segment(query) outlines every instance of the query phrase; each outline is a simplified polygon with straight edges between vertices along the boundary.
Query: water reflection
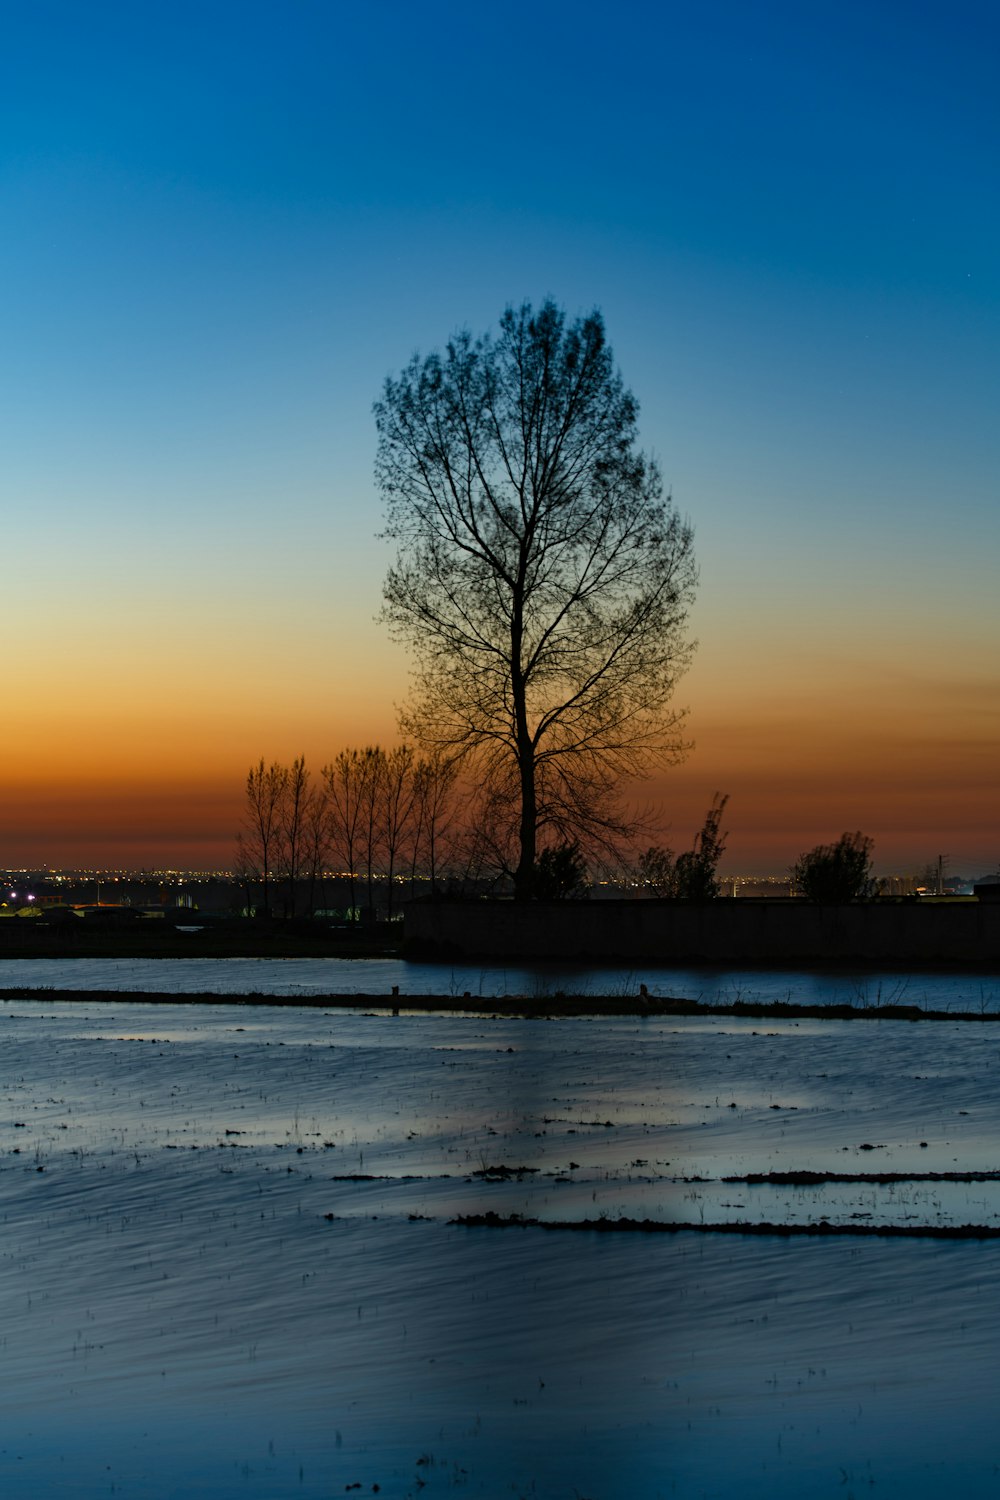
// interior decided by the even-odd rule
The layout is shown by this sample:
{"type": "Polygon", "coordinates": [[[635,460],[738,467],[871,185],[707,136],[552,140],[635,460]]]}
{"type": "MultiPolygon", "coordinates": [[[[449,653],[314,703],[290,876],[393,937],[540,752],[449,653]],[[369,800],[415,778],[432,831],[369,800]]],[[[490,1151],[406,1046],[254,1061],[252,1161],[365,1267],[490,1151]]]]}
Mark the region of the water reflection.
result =
{"type": "Polygon", "coordinates": [[[959,1181],[960,1171],[993,1169],[1000,1124],[1000,1047],[991,1028],[969,1023],[617,1019],[549,1020],[290,1009],[66,1002],[50,997],[0,1006],[0,1278],[3,1495],[257,1497],[361,1492],[383,1496],[504,1495],[843,1495],[866,1486],[888,1496],[994,1493],[992,1369],[1000,1305],[1000,1245],[915,1241],[808,1242],[698,1234],[660,1236],[460,1228],[454,1218],[486,1208],[553,1221],[626,1215],[672,1221],[1000,1223],[1000,1183],[959,1181]],[[822,1169],[838,1180],[806,1187],[749,1181],[772,1169],[822,1169]]]}

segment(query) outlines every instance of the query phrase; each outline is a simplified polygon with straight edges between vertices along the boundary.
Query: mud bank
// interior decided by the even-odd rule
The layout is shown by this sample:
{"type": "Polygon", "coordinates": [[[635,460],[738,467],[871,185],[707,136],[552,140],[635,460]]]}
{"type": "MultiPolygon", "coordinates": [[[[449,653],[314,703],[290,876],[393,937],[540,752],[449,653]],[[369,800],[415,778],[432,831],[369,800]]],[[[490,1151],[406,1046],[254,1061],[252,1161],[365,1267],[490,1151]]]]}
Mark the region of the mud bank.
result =
{"type": "Polygon", "coordinates": [[[784,1238],[844,1236],[870,1238],[963,1240],[1000,1240],[1000,1227],[975,1224],[953,1225],[919,1225],[832,1223],[825,1220],[804,1224],[772,1222],[726,1221],[714,1223],[604,1218],[579,1220],[544,1220],[513,1215],[501,1216],[491,1210],[478,1214],[460,1216],[451,1222],[460,1227],[500,1229],[516,1228],[552,1231],[615,1234],[673,1235],[686,1233],[773,1236],[784,1238]]]}
{"type": "Polygon", "coordinates": [[[43,986],[4,986],[0,992],[0,1001],[58,1000],[62,1002],[203,1006],[256,1006],[325,1010],[360,1009],[397,1015],[447,1013],[532,1019],[594,1016],[651,1018],[725,1016],[747,1019],[763,1018],[880,1021],[961,1021],[988,1023],[1000,1021],[1000,1012],[983,1009],[949,1010],[897,1004],[814,1004],[785,1001],[734,1001],[730,1003],[710,1003],[681,997],[570,995],[484,997],[471,994],[426,994],[374,995],[362,992],[282,995],[269,992],[161,992],[125,989],[66,989],[43,986]]]}

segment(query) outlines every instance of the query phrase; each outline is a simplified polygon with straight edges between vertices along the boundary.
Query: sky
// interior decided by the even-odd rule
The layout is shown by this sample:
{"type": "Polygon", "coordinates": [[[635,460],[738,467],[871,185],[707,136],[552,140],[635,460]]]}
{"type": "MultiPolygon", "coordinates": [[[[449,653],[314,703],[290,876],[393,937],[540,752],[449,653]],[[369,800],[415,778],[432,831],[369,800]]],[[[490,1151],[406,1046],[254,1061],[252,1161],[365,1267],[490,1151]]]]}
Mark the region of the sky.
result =
{"type": "Polygon", "coordinates": [[[0,783],[0,865],[216,868],[230,863],[247,768],[260,757],[321,765],[345,745],[393,741],[409,665],[377,619],[388,553],[374,478],[374,402],[386,377],[463,327],[485,332],[508,305],[554,297],[572,317],[600,307],[621,373],[640,403],[640,434],[694,530],[701,579],[691,627],[699,648],[675,700],[688,711],[689,758],[642,790],[660,808],[665,843],[688,846],[715,791],[729,792],[727,869],[780,873],[810,846],[858,827],[873,837],[880,872],[917,870],[944,853],[954,873],[985,874],[1000,863],[1000,504],[1000,118],[996,82],[1000,17],[990,3],[670,3],[531,0],[482,7],[444,1],[36,1],[6,9],[0,67],[0,487],[2,511],[4,771],[0,783]]]}

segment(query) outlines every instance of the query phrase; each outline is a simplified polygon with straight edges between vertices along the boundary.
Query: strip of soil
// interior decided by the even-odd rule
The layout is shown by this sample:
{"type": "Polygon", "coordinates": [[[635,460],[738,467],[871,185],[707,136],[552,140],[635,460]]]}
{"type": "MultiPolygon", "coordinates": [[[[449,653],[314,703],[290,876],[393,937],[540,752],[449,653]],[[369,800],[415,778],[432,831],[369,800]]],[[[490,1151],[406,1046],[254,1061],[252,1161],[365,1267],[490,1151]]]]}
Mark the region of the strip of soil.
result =
{"type": "MultiPolygon", "coordinates": [[[[724,1176],[719,1181],[729,1184],[759,1185],[764,1184],[806,1186],[828,1183],[866,1183],[878,1185],[917,1182],[944,1182],[963,1183],[1000,1181],[1000,1171],[990,1170],[955,1172],[910,1172],[846,1173],[826,1171],[798,1170],[794,1171],[771,1171],[764,1173],[751,1173],[744,1176],[724,1176]]],[[[700,1181],[709,1181],[712,1179],[696,1179],[700,1181]]]]}
{"type": "Polygon", "coordinates": [[[761,1018],[844,1020],[961,1021],[1000,1022],[1000,1012],[936,1010],[896,1005],[871,1006],[796,1004],[790,1002],[713,1004],[676,997],[633,997],[559,994],[537,998],[518,996],[489,997],[444,995],[298,994],[291,996],[257,992],[239,993],[197,992],[161,993],[131,990],[63,989],[48,986],[19,986],[0,989],[0,1002],[42,1000],[50,1002],[197,1005],[240,1005],[330,1009],[347,1008],[371,1011],[460,1013],[539,1019],[584,1016],[678,1017],[708,1015],[761,1018]]]}
{"type": "Polygon", "coordinates": [[[514,1215],[502,1216],[490,1211],[479,1214],[461,1215],[448,1222],[461,1227],[500,1229],[515,1228],[570,1232],[665,1234],[691,1233],[794,1237],[854,1237],[925,1238],[949,1240],[1000,1240],[1000,1227],[969,1224],[944,1226],[833,1224],[826,1220],[805,1224],[752,1223],[745,1221],[711,1223],[667,1222],[626,1218],[568,1221],[548,1221],[514,1215]]]}

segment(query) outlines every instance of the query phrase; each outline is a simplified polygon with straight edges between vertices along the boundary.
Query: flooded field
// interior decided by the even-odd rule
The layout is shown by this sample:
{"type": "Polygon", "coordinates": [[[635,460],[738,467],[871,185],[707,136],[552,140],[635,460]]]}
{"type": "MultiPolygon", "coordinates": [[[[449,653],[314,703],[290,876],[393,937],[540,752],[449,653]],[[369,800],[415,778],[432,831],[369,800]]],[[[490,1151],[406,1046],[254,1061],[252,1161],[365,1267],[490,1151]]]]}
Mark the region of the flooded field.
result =
{"type": "Polygon", "coordinates": [[[652,997],[681,997],[709,1004],[780,1003],[874,1007],[904,1004],[926,1010],[1000,1012],[1000,973],[780,970],[640,965],[635,967],[551,964],[479,964],[417,963],[394,958],[253,958],[222,959],[194,957],[178,959],[66,958],[0,959],[0,988],[34,987],[61,990],[132,990],[152,993],[268,994],[307,998],[317,995],[388,996],[396,986],[401,996],[418,995],[493,997],[518,996],[542,1001],[559,993],[608,997],[637,996],[643,984],[652,997]]]}
{"type": "Polygon", "coordinates": [[[238,1007],[68,1003],[53,998],[0,1002],[0,1486],[5,1496],[331,1496],[335,1494],[608,1497],[994,1494],[1000,1462],[992,1409],[994,1350],[1000,1322],[1000,1241],[892,1237],[892,1230],[1000,1230],[1000,1031],[974,1022],[594,1018],[547,1020],[238,1007]],[[821,1225],[890,1234],[801,1238],[722,1232],[722,1227],[821,1225]],[[480,1229],[455,1221],[484,1214],[538,1222],[480,1229]],[[668,1234],[614,1230],[624,1219],[681,1227],[668,1234]]]}

